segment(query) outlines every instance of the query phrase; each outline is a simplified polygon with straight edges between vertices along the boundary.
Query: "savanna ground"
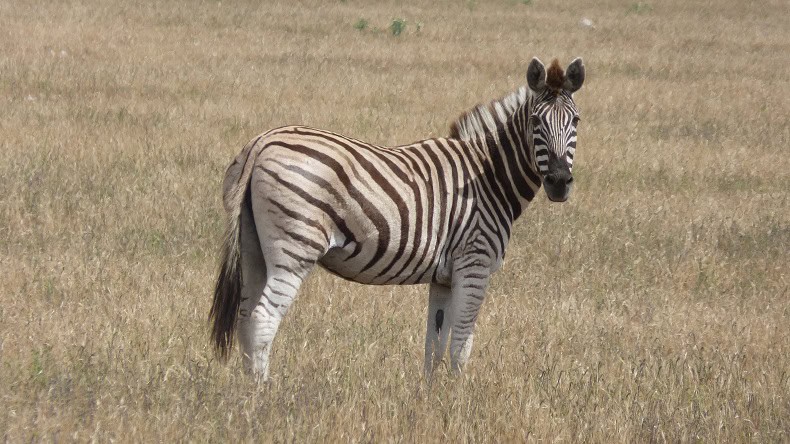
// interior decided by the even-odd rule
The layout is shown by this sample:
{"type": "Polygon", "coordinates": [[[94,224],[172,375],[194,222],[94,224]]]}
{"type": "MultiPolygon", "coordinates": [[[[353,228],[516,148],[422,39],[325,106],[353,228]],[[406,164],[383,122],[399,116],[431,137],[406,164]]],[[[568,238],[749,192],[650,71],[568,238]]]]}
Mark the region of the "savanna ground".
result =
{"type": "Polygon", "coordinates": [[[790,129],[790,29],[785,1],[545,1],[331,2],[83,1],[0,2],[0,431],[6,441],[71,440],[169,441],[173,440],[348,441],[790,441],[790,302],[788,270],[790,242],[790,129]],[[289,123],[310,124],[385,144],[445,135],[453,118],[474,104],[498,97],[524,83],[527,63],[534,54],[545,60],[585,57],[588,81],[576,97],[582,112],[575,172],[577,187],[568,204],[550,204],[542,193],[518,223],[504,268],[496,275],[479,319],[474,352],[465,375],[454,378],[443,368],[429,390],[422,377],[426,287],[365,287],[314,272],[283,325],[272,356],[272,383],[257,387],[242,374],[237,352],[227,366],[217,362],[208,343],[206,321],[224,224],[220,187],[226,165],[248,139],[267,129],[289,123]],[[391,24],[399,17],[406,22],[396,37],[391,24]]]}

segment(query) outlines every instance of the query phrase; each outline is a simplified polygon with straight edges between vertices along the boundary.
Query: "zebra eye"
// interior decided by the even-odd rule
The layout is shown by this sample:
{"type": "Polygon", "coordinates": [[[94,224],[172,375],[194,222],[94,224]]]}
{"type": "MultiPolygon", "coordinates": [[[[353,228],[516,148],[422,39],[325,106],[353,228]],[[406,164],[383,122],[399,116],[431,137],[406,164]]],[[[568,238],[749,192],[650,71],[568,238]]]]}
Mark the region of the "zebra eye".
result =
{"type": "Polygon", "coordinates": [[[532,115],[530,119],[531,123],[532,123],[533,127],[537,127],[541,122],[540,117],[537,115],[532,115]]]}
{"type": "Polygon", "coordinates": [[[576,115],[577,116],[574,116],[572,120],[572,124],[575,126],[579,123],[580,119],[580,116],[576,115]]]}

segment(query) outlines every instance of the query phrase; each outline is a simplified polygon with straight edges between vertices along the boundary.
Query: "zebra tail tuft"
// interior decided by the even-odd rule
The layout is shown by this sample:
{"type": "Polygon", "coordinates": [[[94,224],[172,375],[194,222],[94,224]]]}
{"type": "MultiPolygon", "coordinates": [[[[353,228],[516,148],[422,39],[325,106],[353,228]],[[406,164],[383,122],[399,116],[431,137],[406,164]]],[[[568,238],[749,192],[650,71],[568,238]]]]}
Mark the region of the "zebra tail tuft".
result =
{"type": "Polygon", "coordinates": [[[218,355],[222,361],[226,360],[232,347],[232,343],[235,330],[235,325],[241,299],[242,281],[240,261],[240,222],[238,216],[229,222],[222,250],[222,260],[218,278],[215,286],[213,303],[208,318],[213,322],[211,336],[218,355]]]}

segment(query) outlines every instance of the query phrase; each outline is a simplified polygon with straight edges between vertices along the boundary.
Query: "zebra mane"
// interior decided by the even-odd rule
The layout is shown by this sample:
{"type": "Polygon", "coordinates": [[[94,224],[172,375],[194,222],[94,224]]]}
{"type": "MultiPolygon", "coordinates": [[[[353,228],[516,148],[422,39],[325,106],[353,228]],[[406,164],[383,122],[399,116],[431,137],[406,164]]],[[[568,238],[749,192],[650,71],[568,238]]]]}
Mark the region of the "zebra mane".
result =
{"type": "Polygon", "coordinates": [[[522,104],[526,102],[528,97],[527,86],[522,87],[500,99],[494,100],[485,105],[481,104],[463,114],[451,125],[450,132],[450,138],[460,139],[465,141],[469,141],[478,138],[487,136],[497,131],[497,127],[508,120],[522,104]]]}

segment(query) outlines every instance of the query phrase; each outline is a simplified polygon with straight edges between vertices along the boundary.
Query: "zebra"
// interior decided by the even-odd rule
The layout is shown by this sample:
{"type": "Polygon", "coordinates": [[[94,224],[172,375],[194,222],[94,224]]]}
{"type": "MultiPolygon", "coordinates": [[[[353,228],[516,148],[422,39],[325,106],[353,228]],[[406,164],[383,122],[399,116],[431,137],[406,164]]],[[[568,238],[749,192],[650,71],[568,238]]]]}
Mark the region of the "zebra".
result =
{"type": "Polygon", "coordinates": [[[537,58],[532,59],[527,70],[527,84],[501,99],[473,108],[452,124],[449,138],[434,138],[392,148],[376,145],[328,131],[304,126],[288,126],[270,130],[249,141],[225,172],[222,201],[229,217],[209,320],[213,322],[211,336],[220,359],[226,359],[237,335],[245,370],[261,382],[268,378],[270,352],[277,330],[309,272],[317,265],[338,276],[363,284],[429,284],[424,370],[427,378],[443,360],[449,343],[450,367],[455,374],[463,369],[470,357],[476,320],[491,275],[501,267],[512,226],[542,186],[551,202],[567,201],[573,185],[572,169],[579,112],[572,96],[584,83],[585,71],[581,58],[577,58],[563,71],[556,58],[548,68],[537,58]]]}

